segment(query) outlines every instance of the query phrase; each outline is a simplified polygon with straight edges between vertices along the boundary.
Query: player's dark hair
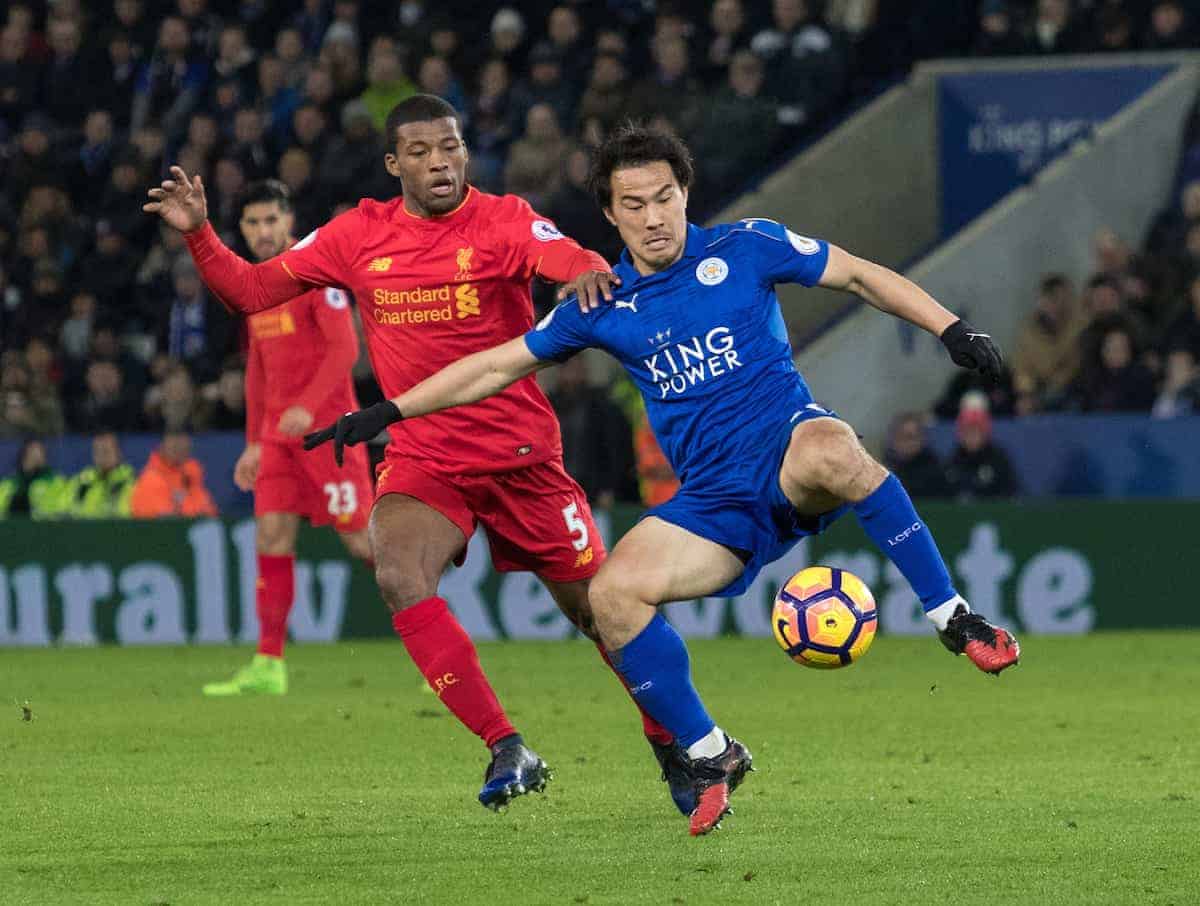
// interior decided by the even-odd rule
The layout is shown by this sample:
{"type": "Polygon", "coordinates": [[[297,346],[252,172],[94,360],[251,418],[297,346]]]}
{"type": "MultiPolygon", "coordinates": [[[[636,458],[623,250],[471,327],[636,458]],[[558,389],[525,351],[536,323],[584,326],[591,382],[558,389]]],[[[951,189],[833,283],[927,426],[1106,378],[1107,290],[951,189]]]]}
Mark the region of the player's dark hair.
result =
{"type": "Polygon", "coordinates": [[[461,120],[457,111],[451,104],[439,97],[429,94],[416,94],[395,105],[386,117],[385,134],[390,145],[394,145],[397,139],[397,131],[399,127],[414,122],[425,122],[446,118],[453,118],[461,125],[461,120]]]}
{"type": "Polygon", "coordinates": [[[692,156],[685,143],[678,137],[660,129],[628,122],[617,127],[603,142],[594,154],[588,181],[590,190],[602,208],[610,208],[612,204],[611,178],[614,171],[662,161],[668,164],[681,188],[690,188],[694,173],[692,156]]]}
{"type": "Polygon", "coordinates": [[[245,188],[239,198],[239,216],[243,213],[246,207],[252,204],[275,202],[279,204],[281,210],[287,212],[292,210],[290,191],[286,184],[276,179],[264,179],[250,184],[245,188]]]}

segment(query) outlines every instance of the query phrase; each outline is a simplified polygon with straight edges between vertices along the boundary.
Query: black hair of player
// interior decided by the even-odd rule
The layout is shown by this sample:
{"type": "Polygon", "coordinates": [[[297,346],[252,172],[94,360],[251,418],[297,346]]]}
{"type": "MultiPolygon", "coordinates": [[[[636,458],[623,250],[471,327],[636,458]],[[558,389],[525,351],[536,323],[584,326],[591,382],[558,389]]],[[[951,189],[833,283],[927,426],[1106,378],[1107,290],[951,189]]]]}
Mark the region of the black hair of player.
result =
{"type": "Polygon", "coordinates": [[[397,143],[397,131],[399,127],[414,122],[424,122],[451,117],[461,126],[461,120],[458,111],[450,104],[441,98],[430,94],[416,94],[395,105],[386,118],[385,131],[389,144],[393,146],[397,143]]]}
{"type": "Polygon", "coordinates": [[[276,179],[263,179],[249,184],[243,191],[239,200],[239,217],[243,214],[247,206],[254,204],[276,202],[282,212],[291,212],[292,206],[290,190],[286,184],[276,179]]]}
{"type": "Polygon", "coordinates": [[[611,176],[616,170],[664,161],[670,166],[680,187],[685,190],[690,187],[694,174],[693,158],[685,143],[675,135],[653,127],[626,122],[615,129],[601,144],[593,156],[588,180],[589,188],[603,210],[612,207],[611,176]]]}

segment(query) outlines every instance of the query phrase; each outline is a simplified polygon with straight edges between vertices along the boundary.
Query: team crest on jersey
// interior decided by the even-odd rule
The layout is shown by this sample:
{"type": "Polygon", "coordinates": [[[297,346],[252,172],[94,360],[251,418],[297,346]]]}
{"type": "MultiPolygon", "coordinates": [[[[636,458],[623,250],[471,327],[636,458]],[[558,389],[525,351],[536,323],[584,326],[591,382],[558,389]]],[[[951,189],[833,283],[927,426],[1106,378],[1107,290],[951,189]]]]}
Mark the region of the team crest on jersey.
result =
{"type": "Polygon", "coordinates": [[[729,274],[728,264],[722,259],[718,257],[709,257],[700,262],[696,269],[696,279],[705,286],[714,286],[723,282],[729,274]]]}
{"type": "Polygon", "coordinates": [[[532,223],[531,228],[532,235],[540,241],[545,242],[556,240],[564,238],[563,234],[550,222],[542,220],[537,220],[532,223]]]}
{"type": "Polygon", "coordinates": [[[458,248],[456,260],[458,271],[454,280],[467,280],[471,279],[471,272],[472,260],[474,253],[473,247],[458,248]]]}
{"type": "Polygon", "coordinates": [[[797,252],[804,255],[813,255],[818,253],[820,248],[818,242],[810,238],[798,235],[787,228],[786,233],[790,243],[797,252]]]}

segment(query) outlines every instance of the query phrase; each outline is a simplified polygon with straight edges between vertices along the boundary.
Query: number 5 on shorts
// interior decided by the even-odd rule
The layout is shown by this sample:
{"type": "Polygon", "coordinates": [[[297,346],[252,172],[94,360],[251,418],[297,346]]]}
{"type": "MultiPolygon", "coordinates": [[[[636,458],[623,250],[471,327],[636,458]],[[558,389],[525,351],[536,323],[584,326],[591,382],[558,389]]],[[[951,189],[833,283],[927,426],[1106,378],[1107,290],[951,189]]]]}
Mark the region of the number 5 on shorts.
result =
{"type": "Polygon", "coordinates": [[[572,535],[572,545],[576,551],[582,551],[588,546],[589,536],[587,524],[579,516],[579,510],[578,503],[572,502],[561,511],[569,533],[572,535]]]}
{"type": "Polygon", "coordinates": [[[323,485],[323,490],[328,498],[328,511],[332,516],[352,515],[357,509],[358,504],[355,486],[350,482],[337,483],[331,482],[323,485]]]}

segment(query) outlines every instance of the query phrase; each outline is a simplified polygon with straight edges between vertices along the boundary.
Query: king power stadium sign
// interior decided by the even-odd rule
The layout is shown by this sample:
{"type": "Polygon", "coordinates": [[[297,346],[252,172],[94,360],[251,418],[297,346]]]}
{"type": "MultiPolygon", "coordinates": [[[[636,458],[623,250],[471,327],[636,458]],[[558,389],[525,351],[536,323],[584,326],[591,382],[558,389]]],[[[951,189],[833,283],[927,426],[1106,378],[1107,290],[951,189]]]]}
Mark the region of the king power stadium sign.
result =
{"type": "MultiPolygon", "coordinates": [[[[253,521],[198,521],[86,523],[0,522],[0,646],[188,644],[252,643],[257,637],[254,597],[256,570],[253,521]]],[[[1094,629],[1200,625],[1200,611],[1190,606],[1187,540],[1200,536],[1200,502],[1070,502],[922,506],[963,595],[987,618],[1026,633],[1084,633],[1094,629]]],[[[747,592],[738,598],[681,602],[665,608],[670,621],[687,637],[708,637],[726,633],[769,637],[771,601],[784,580],[813,562],[838,566],[858,574],[875,591],[883,633],[924,634],[931,631],[907,583],[847,516],[825,535],[802,542],[789,556],[765,569],[747,592]]],[[[308,530],[302,533],[297,565],[296,599],[289,623],[291,638],[302,643],[391,636],[391,624],[368,570],[350,561],[332,533],[308,530]]],[[[485,539],[479,534],[471,542],[465,566],[448,571],[440,589],[469,633],[477,639],[566,639],[574,632],[541,584],[531,574],[497,574],[492,568],[485,539]]],[[[597,519],[610,544],[638,518],[636,509],[618,509],[597,519]]]]}

